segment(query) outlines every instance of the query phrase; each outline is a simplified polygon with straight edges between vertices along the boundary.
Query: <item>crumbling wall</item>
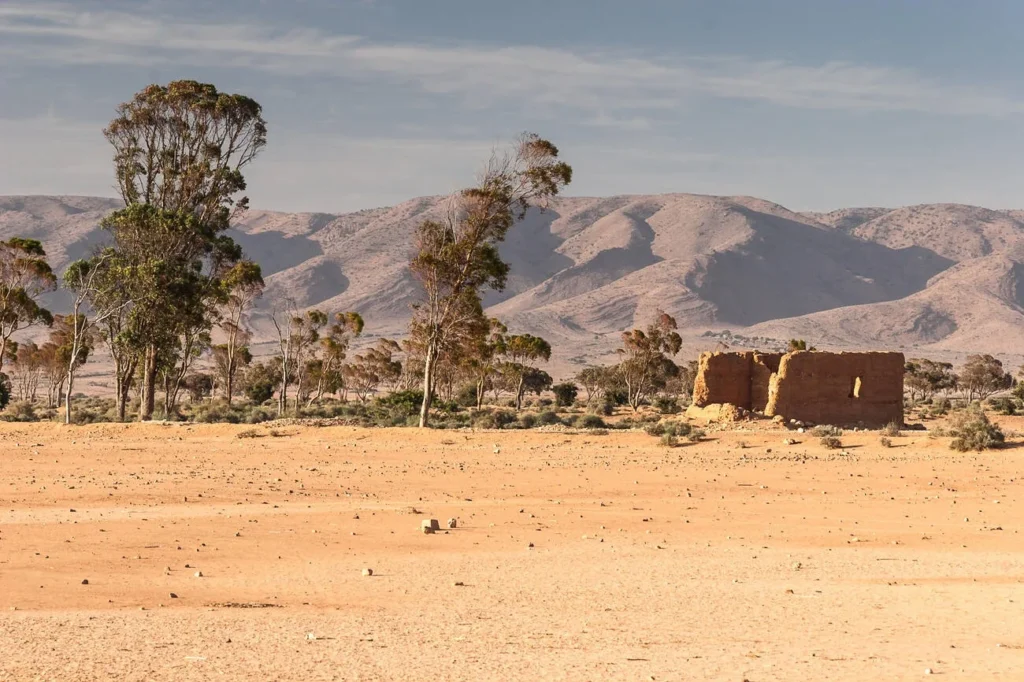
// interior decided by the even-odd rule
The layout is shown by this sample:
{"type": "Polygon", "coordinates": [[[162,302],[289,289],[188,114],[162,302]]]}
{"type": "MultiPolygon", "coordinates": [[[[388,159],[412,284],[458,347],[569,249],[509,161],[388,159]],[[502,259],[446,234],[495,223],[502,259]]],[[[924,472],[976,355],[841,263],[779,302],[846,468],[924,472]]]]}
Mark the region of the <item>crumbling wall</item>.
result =
{"type": "Polygon", "coordinates": [[[766,408],[769,398],[770,379],[772,375],[778,371],[783,353],[762,353],[754,352],[753,357],[751,376],[751,401],[748,407],[754,411],[763,412],[766,408]]]}
{"type": "Polygon", "coordinates": [[[771,379],[765,414],[820,424],[882,426],[893,421],[903,424],[903,387],[904,357],[902,353],[885,352],[833,353],[798,351],[782,356],[778,371],[771,379]]]}
{"type": "Polygon", "coordinates": [[[754,352],[706,352],[701,354],[692,397],[692,404],[697,407],[704,407],[714,404],[730,404],[749,409],[751,404],[751,377],[753,366],[754,352]]]}

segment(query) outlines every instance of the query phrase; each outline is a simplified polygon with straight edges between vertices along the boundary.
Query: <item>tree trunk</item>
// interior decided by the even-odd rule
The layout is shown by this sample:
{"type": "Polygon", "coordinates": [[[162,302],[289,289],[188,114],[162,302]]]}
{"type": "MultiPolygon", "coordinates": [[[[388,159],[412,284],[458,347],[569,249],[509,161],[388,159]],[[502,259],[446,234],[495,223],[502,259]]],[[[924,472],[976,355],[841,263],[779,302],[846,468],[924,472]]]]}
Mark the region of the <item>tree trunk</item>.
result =
{"type": "Polygon", "coordinates": [[[419,428],[426,428],[429,424],[429,417],[432,401],[433,375],[435,371],[436,351],[433,343],[428,342],[426,352],[424,367],[423,392],[423,399],[421,407],[419,423],[419,428]]]}
{"type": "Polygon", "coordinates": [[[234,371],[232,366],[232,361],[229,361],[226,382],[226,393],[227,405],[231,407],[234,388],[234,371]]]}
{"type": "Polygon", "coordinates": [[[524,391],[525,375],[520,377],[517,385],[516,398],[516,409],[517,411],[521,410],[522,406],[522,402],[524,391]]]}
{"type": "Polygon", "coordinates": [[[153,344],[147,347],[144,360],[143,375],[143,382],[141,394],[139,421],[150,421],[154,412],[155,404],[156,366],[156,348],[153,344]]]}
{"type": "Polygon", "coordinates": [[[71,409],[73,387],[75,375],[75,369],[73,366],[69,368],[65,392],[65,424],[69,426],[72,422],[72,407],[71,409]]]}
{"type": "Polygon", "coordinates": [[[485,379],[479,379],[477,383],[476,398],[476,405],[477,409],[482,409],[485,397],[485,379]]]}

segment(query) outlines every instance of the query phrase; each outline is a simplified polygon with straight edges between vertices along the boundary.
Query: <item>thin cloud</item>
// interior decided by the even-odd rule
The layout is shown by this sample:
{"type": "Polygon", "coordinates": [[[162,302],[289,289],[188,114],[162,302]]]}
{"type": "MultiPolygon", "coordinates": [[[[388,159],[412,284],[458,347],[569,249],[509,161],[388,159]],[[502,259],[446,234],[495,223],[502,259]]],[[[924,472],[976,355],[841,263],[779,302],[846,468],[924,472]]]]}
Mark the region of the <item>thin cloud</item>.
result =
{"type": "Polygon", "coordinates": [[[732,57],[694,58],[642,56],[604,51],[575,51],[531,46],[445,45],[379,43],[351,35],[334,35],[315,29],[281,31],[269,26],[249,24],[205,24],[123,12],[80,12],[67,5],[13,3],[0,7],[0,54],[7,58],[69,64],[206,65],[260,70],[286,76],[318,76],[383,81],[417,88],[428,93],[458,97],[468,106],[482,109],[514,102],[526,107],[551,107],[604,112],[592,122],[624,122],[638,128],[643,117],[620,113],[676,109],[694,98],[707,97],[756,101],[792,108],[1000,116],[1024,112],[1024,101],[996,92],[924,78],[913,70],[838,62],[810,65],[732,57]],[[46,43],[45,48],[26,50],[24,44],[46,43]]]}

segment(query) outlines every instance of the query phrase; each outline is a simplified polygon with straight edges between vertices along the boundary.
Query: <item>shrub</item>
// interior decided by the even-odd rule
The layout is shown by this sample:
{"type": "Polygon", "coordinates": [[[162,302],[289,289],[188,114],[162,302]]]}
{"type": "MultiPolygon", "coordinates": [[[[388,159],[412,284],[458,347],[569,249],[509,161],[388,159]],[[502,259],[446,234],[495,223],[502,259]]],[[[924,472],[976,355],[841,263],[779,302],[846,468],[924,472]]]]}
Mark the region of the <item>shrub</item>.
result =
{"type": "Polygon", "coordinates": [[[246,386],[244,392],[247,398],[252,402],[256,404],[263,404],[273,397],[275,389],[274,383],[269,379],[260,378],[252,381],[246,386]]]}
{"type": "Polygon", "coordinates": [[[680,406],[676,398],[668,396],[657,396],[653,402],[654,407],[662,414],[667,415],[674,414],[678,414],[681,410],[680,406]]]}
{"type": "Polygon", "coordinates": [[[821,425],[814,427],[811,431],[811,435],[818,438],[832,437],[837,438],[843,435],[843,430],[838,427],[830,425],[821,425]]]}
{"type": "Polygon", "coordinates": [[[37,417],[33,403],[29,401],[15,401],[7,404],[3,412],[2,417],[5,421],[22,422],[28,422],[37,421],[37,417]]]}
{"type": "Polygon", "coordinates": [[[674,433],[664,432],[661,437],[659,442],[661,446],[670,447],[676,447],[678,444],[678,438],[674,433]]]}
{"type": "Polygon", "coordinates": [[[578,394],[578,388],[574,383],[568,382],[553,385],[551,391],[555,394],[556,404],[559,407],[567,407],[573,405],[578,394]]]}
{"type": "Polygon", "coordinates": [[[598,415],[589,414],[587,415],[583,415],[577,419],[577,425],[579,428],[592,429],[600,429],[606,427],[604,420],[598,415]]]}
{"type": "Polygon", "coordinates": [[[690,442],[699,442],[705,438],[706,432],[702,429],[691,429],[686,436],[690,442]]]}
{"type": "Polygon", "coordinates": [[[259,438],[264,436],[259,430],[255,429],[244,429],[236,434],[236,438],[240,439],[244,439],[259,438]]]}
{"type": "Polygon", "coordinates": [[[881,430],[881,435],[887,437],[900,437],[902,425],[899,422],[893,421],[885,425],[881,430]]]}
{"type": "Polygon", "coordinates": [[[475,384],[469,383],[460,387],[455,397],[455,402],[462,407],[477,407],[477,389],[475,384]]]}
{"type": "Polygon", "coordinates": [[[828,435],[821,437],[820,444],[827,449],[838,449],[842,448],[842,443],[839,437],[830,435],[828,435]]]}
{"type": "Polygon", "coordinates": [[[614,413],[615,403],[612,401],[607,399],[598,406],[595,411],[599,414],[605,416],[612,416],[614,413]]]}
{"type": "Polygon", "coordinates": [[[541,412],[538,416],[538,420],[541,425],[553,425],[562,423],[560,417],[553,411],[548,410],[541,412]]]}
{"type": "Polygon", "coordinates": [[[538,422],[538,418],[536,414],[530,413],[525,413],[520,416],[519,421],[520,426],[525,429],[531,429],[535,427],[538,422]]]}
{"type": "Polygon", "coordinates": [[[666,428],[664,424],[659,422],[657,423],[649,424],[643,429],[647,434],[654,437],[660,437],[666,433],[666,428]]]}
{"type": "Polygon", "coordinates": [[[1005,436],[999,426],[991,422],[981,409],[971,408],[959,414],[952,420],[950,432],[955,436],[950,445],[951,449],[962,452],[973,450],[979,451],[1001,447],[1005,442],[1005,436]]]}
{"type": "Polygon", "coordinates": [[[0,411],[4,410],[7,406],[10,400],[11,394],[11,389],[9,380],[6,374],[0,373],[0,411]]]}
{"type": "Polygon", "coordinates": [[[892,448],[892,440],[888,437],[884,436],[880,438],[880,444],[885,448],[892,448]]]}

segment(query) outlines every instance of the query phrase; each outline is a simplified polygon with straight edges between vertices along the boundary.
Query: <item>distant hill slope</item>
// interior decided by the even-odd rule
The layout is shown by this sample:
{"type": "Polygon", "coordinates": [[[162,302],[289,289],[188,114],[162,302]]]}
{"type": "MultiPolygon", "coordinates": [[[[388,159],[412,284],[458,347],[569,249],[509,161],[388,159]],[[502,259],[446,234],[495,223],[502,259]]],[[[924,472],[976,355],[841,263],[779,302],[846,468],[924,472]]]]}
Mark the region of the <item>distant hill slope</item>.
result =
{"type": "MultiPolygon", "coordinates": [[[[894,347],[959,353],[977,351],[1024,355],[1024,285],[1024,213],[950,204],[898,208],[853,208],[824,213],[797,213],[759,198],[671,194],[557,199],[547,212],[532,211],[511,233],[501,250],[513,269],[506,291],[487,294],[488,309],[516,330],[544,335],[553,341],[560,363],[580,364],[611,353],[620,331],[646,322],[660,308],[676,316],[692,348],[708,347],[704,331],[728,329],[738,334],[783,339],[796,336],[835,347],[894,347]]],[[[331,311],[359,310],[373,334],[402,334],[418,290],[406,267],[416,224],[441,213],[443,197],[420,197],[395,206],[346,214],[249,212],[232,233],[249,255],[262,264],[269,286],[255,321],[259,338],[270,339],[265,314],[273,301],[290,295],[301,304],[331,311]]],[[[42,240],[57,270],[105,241],[98,223],[118,202],[98,197],[0,197],[0,239],[18,235],[42,240]]]]}

